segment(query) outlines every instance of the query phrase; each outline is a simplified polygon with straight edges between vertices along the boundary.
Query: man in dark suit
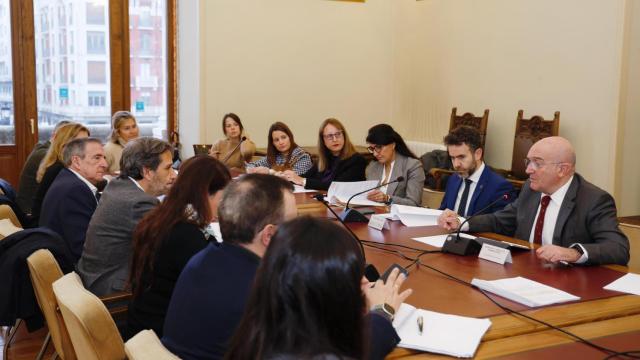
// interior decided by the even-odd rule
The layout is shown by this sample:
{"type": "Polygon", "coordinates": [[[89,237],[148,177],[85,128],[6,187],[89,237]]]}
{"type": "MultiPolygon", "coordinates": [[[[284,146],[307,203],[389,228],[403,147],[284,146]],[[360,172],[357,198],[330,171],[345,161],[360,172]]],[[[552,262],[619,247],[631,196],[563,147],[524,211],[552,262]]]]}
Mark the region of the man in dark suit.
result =
{"type": "MultiPolygon", "coordinates": [[[[554,263],[562,261],[583,264],[616,264],[627,265],[629,258],[629,240],[618,228],[617,214],[614,199],[605,191],[588,182],[575,172],[576,157],[572,146],[566,139],[559,137],[549,137],[539,141],[533,145],[528,153],[526,161],[529,178],[524,185],[517,200],[500,211],[493,214],[482,215],[470,220],[468,226],[463,226],[462,231],[482,232],[491,231],[529,241],[540,246],[535,252],[540,259],[554,263]]],[[[447,229],[455,229],[460,225],[456,215],[450,210],[439,219],[439,225],[447,229]]]]}
{"type": "Polygon", "coordinates": [[[444,142],[456,173],[448,179],[446,190],[439,210],[449,209],[453,210],[463,217],[474,215],[495,201],[501,198],[483,213],[491,213],[500,210],[513,201],[514,190],[512,185],[501,176],[492,171],[483,161],[483,149],[481,143],[481,136],[477,129],[469,126],[460,126],[453,130],[444,138],[444,142]],[[500,199],[506,194],[506,198],[500,199]]]}
{"type": "Polygon", "coordinates": [[[103,179],[107,166],[101,141],[94,138],[82,138],[73,140],[66,145],[63,151],[63,161],[66,167],[57,176],[44,199],[39,225],[50,229],[58,233],[68,244],[74,261],[78,260],[81,254],[85,238],[86,230],[90,220],[97,206],[97,184],[103,179]]]}
{"type": "Polygon", "coordinates": [[[157,197],[166,194],[176,178],[176,174],[172,167],[172,146],[166,142],[148,136],[130,141],[124,148],[120,162],[120,176],[110,181],[103,193],[98,206],[89,224],[82,254],[77,266],[78,272],[86,288],[98,296],[102,296],[125,290],[125,285],[129,272],[129,263],[131,254],[133,231],[144,215],[158,204],[157,197]]]}

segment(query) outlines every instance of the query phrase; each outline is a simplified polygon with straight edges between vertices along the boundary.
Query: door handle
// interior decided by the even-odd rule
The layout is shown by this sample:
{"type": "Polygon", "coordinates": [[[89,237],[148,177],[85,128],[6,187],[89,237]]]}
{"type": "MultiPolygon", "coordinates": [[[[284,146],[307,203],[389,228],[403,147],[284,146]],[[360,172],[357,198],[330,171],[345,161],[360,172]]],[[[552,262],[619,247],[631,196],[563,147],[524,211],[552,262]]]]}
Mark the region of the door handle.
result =
{"type": "Polygon", "coordinates": [[[35,135],[35,123],[33,118],[31,118],[30,121],[30,126],[32,136],[34,133],[35,135]]]}

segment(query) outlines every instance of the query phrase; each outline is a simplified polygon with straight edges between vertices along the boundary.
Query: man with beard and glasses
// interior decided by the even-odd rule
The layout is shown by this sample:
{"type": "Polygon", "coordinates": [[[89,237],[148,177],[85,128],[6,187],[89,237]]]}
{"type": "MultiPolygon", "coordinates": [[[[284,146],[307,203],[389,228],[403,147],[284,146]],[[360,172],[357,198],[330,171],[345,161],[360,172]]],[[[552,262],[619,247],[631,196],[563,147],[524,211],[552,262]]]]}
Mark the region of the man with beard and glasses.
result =
{"type": "Polygon", "coordinates": [[[449,177],[440,210],[449,209],[454,211],[460,216],[467,217],[475,214],[502,196],[508,194],[507,198],[502,198],[482,213],[492,213],[501,209],[514,200],[514,190],[512,185],[505,179],[490,169],[483,161],[483,150],[481,142],[481,136],[478,130],[469,126],[459,126],[451,132],[444,138],[444,142],[456,173],[449,177]]]}

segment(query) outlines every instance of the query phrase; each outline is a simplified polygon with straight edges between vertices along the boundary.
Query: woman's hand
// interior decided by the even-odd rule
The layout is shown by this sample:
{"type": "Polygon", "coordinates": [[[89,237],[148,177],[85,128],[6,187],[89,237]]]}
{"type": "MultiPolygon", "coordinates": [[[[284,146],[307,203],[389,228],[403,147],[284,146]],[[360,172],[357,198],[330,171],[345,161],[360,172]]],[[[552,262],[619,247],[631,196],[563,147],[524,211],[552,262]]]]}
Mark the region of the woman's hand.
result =
{"type": "Polygon", "coordinates": [[[247,168],[246,172],[250,174],[252,173],[263,174],[267,174],[271,173],[269,171],[270,169],[266,167],[261,166],[259,167],[247,168]]]}
{"type": "Polygon", "coordinates": [[[394,268],[388,277],[386,282],[384,282],[380,279],[373,284],[369,283],[364,279],[361,285],[366,297],[368,309],[370,310],[377,306],[386,303],[391,306],[397,311],[402,303],[412,294],[413,290],[411,289],[407,289],[400,293],[400,289],[406,278],[404,274],[400,274],[398,269],[394,268]]]}
{"type": "Polygon", "coordinates": [[[303,186],[304,178],[301,177],[291,170],[286,170],[281,174],[283,174],[283,178],[297,185],[303,186]]]}
{"type": "Polygon", "coordinates": [[[388,201],[389,200],[389,196],[379,190],[373,190],[367,194],[367,199],[373,201],[384,203],[388,201]]]}
{"type": "Polygon", "coordinates": [[[208,153],[209,155],[210,156],[216,159],[219,159],[220,151],[213,149],[215,148],[210,148],[208,153]]]}

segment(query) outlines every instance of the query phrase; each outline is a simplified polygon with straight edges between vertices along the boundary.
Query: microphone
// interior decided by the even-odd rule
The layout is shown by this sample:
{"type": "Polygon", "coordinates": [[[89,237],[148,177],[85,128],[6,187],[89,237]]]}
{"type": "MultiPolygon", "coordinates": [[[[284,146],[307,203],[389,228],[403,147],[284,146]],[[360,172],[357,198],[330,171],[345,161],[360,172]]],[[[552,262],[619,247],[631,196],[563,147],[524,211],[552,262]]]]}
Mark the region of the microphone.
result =
{"type": "Polygon", "coordinates": [[[373,282],[377,281],[380,277],[379,273],[375,266],[366,262],[366,257],[364,247],[361,240],[358,237],[346,224],[331,207],[324,199],[323,194],[318,194],[313,197],[323,204],[338,220],[348,231],[352,236],[358,243],[361,249],[363,258],[365,261],[365,270],[364,274],[368,281],[373,282]]]}
{"type": "Polygon", "coordinates": [[[402,175],[395,179],[395,180],[380,184],[374,187],[357,193],[351,196],[348,200],[346,204],[345,208],[340,217],[342,222],[367,222],[369,221],[363,214],[358,211],[354,209],[349,208],[349,204],[352,199],[357,196],[390,184],[404,181],[404,177],[402,175]]]}
{"type": "Polygon", "coordinates": [[[482,244],[474,239],[464,238],[460,237],[461,228],[470,220],[486,211],[501,200],[508,200],[510,197],[509,193],[505,193],[477,212],[463,221],[458,227],[455,234],[450,234],[447,238],[442,248],[442,252],[465,256],[479,253],[482,244]]]}
{"type": "Polygon", "coordinates": [[[227,153],[222,161],[223,164],[227,164],[226,163],[231,155],[241,146],[242,142],[243,142],[247,139],[246,136],[242,136],[241,140],[240,141],[231,151],[227,153]]]}

